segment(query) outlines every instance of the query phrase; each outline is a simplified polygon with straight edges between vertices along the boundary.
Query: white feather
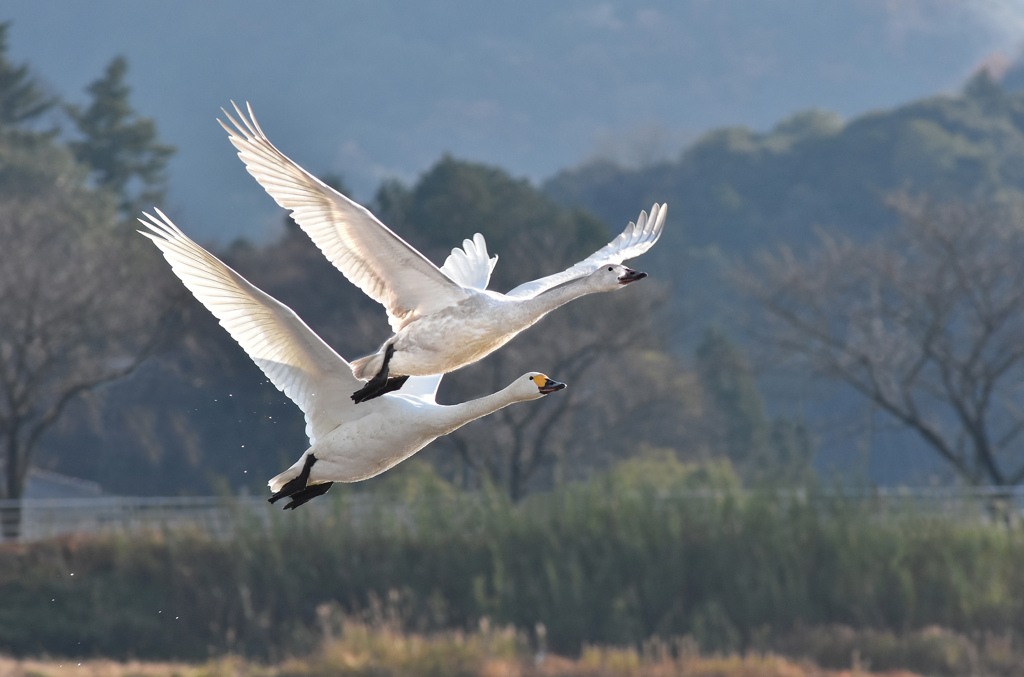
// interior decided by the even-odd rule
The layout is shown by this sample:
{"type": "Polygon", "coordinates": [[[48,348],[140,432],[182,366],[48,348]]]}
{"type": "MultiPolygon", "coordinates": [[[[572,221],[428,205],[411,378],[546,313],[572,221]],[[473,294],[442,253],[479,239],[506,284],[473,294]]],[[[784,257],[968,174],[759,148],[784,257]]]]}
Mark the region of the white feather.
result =
{"type": "Polygon", "coordinates": [[[351,404],[350,392],[361,384],[353,377],[348,363],[326,344],[289,308],[263,292],[182,233],[159,209],[156,217],[149,214],[139,221],[149,230],[139,231],[155,243],[171,266],[173,271],[200,302],[207,307],[273,383],[300,407],[306,418],[306,433],[312,444],[343,421],[345,412],[351,404]]]}
{"type": "Polygon", "coordinates": [[[392,330],[397,331],[409,322],[457,303],[466,297],[464,289],[448,277],[432,263],[378,220],[364,207],[331,188],[293,162],[271,144],[257,124],[250,108],[248,118],[235,106],[240,122],[224,110],[234,129],[221,121],[246,168],[279,204],[292,212],[292,216],[332,263],[352,282],[372,298],[385,305],[392,330]]]}

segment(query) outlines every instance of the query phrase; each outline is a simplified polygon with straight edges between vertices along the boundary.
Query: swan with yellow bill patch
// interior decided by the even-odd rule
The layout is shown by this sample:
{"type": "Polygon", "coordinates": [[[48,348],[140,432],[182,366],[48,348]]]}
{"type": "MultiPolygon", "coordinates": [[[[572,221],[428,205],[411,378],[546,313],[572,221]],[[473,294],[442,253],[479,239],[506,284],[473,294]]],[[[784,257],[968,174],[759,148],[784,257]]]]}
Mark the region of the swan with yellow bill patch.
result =
{"type": "Polygon", "coordinates": [[[447,373],[476,361],[493,352],[559,306],[587,294],[619,289],[648,275],[620,264],[647,251],[661,236],[668,207],[656,204],[604,247],[582,261],[561,272],[520,285],[506,294],[485,290],[497,257],[489,258],[483,236],[479,233],[455,250],[441,269],[384,225],[370,211],[323,183],[274,147],[258,125],[249,106],[246,114],[235,104],[236,117],[223,111],[230,124],[220,121],[247,169],[280,206],[291,211],[292,218],[341,272],[368,295],[384,305],[394,334],[375,352],[351,363],[355,378],[369,381],[351,396],[358,403],[402,387],[405,377],[447,373]]]}
{"type": "Polygon", "coordinates": [[[285,509],[292,509],[326,492],[334,482],[354,482],[374,477],[406,459],[439,437],[451,433],[469,422],[514,403],[537,399],[566,387],[537,371],[522,375],[505,388],[485,397],[453,405],[438,405],[434,397],[442,375],[410,378],[400,393],[388,392],[358,407],[349,395],[359,384],[349,364],[312,331],[291,309],[263,292],[182,233],[163,213],[156,209],[157,216],[145,214],[143,234],[154,242],[183,283],[216,318],[268,377],[271,382],[297,404],[304,414],[310,445],[294,465],[269,481],[272,502],[289,497],[285,509]]]}

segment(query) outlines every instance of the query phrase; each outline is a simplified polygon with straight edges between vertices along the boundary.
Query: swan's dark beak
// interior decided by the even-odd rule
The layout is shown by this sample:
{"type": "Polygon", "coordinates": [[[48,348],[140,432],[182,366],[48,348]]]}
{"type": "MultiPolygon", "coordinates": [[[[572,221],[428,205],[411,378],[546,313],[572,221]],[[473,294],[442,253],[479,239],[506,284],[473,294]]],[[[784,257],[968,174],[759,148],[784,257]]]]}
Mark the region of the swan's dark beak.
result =
{"type": "Polygon", "coordinates": [[[538,389],[543,396],[559,390],[563,389],[567,387],[565,383],[558,382],[548,378],[545,382],[543,386],[538,389]]]}
{"type": "Polygon", "coordinates": [[[618,278],[619,283],[623,285],[642,279],[648,276],[648,273],[635,271],[627,268],[626,273],[618,278]]]}

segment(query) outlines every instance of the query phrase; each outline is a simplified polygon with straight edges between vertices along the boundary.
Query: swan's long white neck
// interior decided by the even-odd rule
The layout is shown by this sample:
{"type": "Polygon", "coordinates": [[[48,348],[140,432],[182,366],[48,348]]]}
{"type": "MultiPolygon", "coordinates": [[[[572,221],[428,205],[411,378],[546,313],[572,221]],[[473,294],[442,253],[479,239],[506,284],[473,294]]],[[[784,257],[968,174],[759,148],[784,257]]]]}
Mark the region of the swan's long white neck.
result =
{"type": "Polygon", "coordinates": [[[505,388],[490,395],[458,404],[439,407],[439,415],[438,422],[444,431],[438,436],[450,433],[472,421],[492,413],[522,399],[517,397],[511,392],[515,382],[505,388]]]}
{"type": "Polygon", "coordinates": [[[524,313],[529,316],[531,325],[553,310],[575,299],[588,294],[594,291],[588,283],[588,278],[584,277],[575,279],[544,291],[532,298],[521,301],[520,303],[524,313]]]}

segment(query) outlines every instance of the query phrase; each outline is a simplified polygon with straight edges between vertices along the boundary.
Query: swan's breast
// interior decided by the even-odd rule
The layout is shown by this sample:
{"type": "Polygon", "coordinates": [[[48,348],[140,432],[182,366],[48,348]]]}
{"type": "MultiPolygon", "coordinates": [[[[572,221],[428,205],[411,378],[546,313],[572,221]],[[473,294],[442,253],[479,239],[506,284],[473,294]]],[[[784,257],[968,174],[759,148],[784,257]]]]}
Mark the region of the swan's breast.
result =
{"type": "Polygon", "coordinates": [[[353,482],[367,479],[381,473],[407,458],[434,440],[436,435],[429,409],[412,405],[408,401],[395,398],[381,398],[382,402],[370,413],[357,420],[341,425],[315,444],[312,451],[318,460],[310,473],[315,481],[353,482]]]}

